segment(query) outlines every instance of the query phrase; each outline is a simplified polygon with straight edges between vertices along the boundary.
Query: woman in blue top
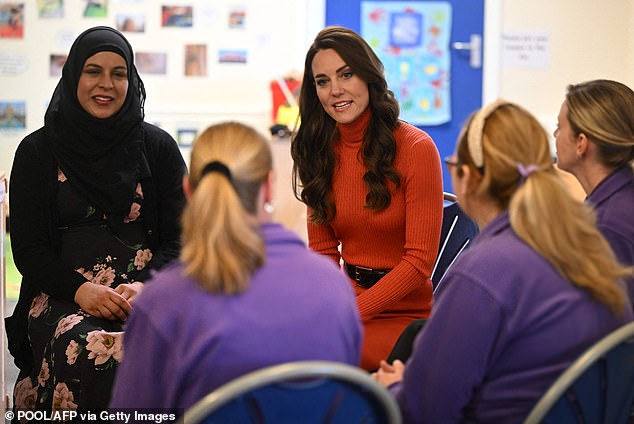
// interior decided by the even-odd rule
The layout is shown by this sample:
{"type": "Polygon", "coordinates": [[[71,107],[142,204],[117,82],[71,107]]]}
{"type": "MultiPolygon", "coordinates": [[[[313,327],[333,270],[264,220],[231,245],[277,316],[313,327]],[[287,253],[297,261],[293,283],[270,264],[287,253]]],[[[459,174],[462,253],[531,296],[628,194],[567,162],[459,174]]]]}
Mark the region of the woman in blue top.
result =
{"type": "MultiPolygon", "coordinates": [[[[587,200],[596,210],[598,227],[610,244],[618,259],[626,265],[634,265],[634,220],[631,215],[634,208],[634,173],[632,167],[634,156],[634,91],[622,83],[608,80],[594,80],[574,85],[570,85],[558,117],[558,125],[554,135],[556,139],[558,167],[571,173],[577,178],[587,195],[587,200]]],[[[634,278],[629,278],[628,283],[629,299],[634,305],[634,278]]]]}
{"type": "Polygon", "coordinates": [[[497,101],[474,114],[459,139],[455,157],[447,160],[460,206],[480,225],[481,231],[470,249],[462,253],[445,277],[445,289],[431,317],[417,339],[406,367],[399,360],[390,365],[383,363],[375,378],[391,388],[401,406],[406,422],[451,423],[466,422],[493,423],[522,422],[540,397],[564,369],[596,340],[633,319],[620,279],[633,271],[619,265],[607,242],[596,228],[592,210],[569,195],[553,166],[547,135],[536,119],[518,105],[497,101]]]}

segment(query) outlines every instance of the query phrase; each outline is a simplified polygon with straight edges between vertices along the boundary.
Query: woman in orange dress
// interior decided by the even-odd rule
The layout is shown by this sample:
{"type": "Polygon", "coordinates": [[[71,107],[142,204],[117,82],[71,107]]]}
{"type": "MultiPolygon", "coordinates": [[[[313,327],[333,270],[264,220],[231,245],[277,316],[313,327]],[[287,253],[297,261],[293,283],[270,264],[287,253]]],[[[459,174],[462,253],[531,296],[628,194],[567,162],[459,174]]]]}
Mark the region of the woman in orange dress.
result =
{"type": "Polygon", "coordinates": [[[432,285],[430,279],[439,243],[443,206],[441,164],[437,148],[427,133],[399,119],[399,106],[385,79],[383,65],[370,46],[354,31],[341,27],[327,27],[320,32],[307,53],[299,103],[301,125],[292,140],[293,183],[296,196],[308,206],[308,240],[310,248],[330,257],[344,268],[356,290],[358,306],[365,330],[361,366],[369,371],[378,368],[380,360],[387,357],[399,335],[412,320],[429,317],[432,304],[432,285]]]}

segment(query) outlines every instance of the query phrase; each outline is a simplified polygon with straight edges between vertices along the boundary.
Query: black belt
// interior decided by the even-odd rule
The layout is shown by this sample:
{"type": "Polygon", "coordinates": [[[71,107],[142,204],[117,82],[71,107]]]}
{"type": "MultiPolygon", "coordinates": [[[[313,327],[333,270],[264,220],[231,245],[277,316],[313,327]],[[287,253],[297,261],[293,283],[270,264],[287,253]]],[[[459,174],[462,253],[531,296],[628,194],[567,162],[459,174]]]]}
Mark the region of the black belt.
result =
{"type": "Polygon", "coordinates": [[[378,281],[390,271],[390,269],[373,269],[365,267],[351,265],[344,262],[344,269],[350,278],[356,281],[359,286],[366,288],[370,288],[378,281]]]}

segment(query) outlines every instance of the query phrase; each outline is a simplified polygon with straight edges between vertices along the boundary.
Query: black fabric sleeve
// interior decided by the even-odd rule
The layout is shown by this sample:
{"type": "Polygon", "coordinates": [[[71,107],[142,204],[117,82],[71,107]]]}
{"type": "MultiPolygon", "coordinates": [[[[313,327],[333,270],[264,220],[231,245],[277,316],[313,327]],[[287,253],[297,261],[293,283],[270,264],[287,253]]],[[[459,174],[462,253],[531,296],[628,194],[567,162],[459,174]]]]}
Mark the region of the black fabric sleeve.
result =
{"type": "Polygon", "coordinates": [[[185,199],[182,185],[183,177],[187,171],[186,165],[176,141],[166,132],[161,129],[150,124],[144,123],[146,154],[152,175],[146,186],[149,190],[144,189],[145,200],[143,205],[148,204],[148,208],[143,212],[146,222],[146,233],[152,249],[153,256],[147,267],[136,276],[137,280],[144,282],[150,279],[152,272],[159,269],[177,257],[180,253],[181,219],[182,211],[185,205],[185,199]]]}
{"type": "Polygon", "coordinates": [[[19,145],[14,158],[9,183],[9,205],[11,224],[10,232],[13,255],[16,266],[23,277],[22,284],[35,285],[29,289],[40,290],[55,298],[73,302],[76,291],[86,280],[82,275],[61,262],[56,245],[56,209],[54,204],[56,185],[56,165],[51,153],[43,141],[43,131],[39,130],[24,139],[19,145]]]}

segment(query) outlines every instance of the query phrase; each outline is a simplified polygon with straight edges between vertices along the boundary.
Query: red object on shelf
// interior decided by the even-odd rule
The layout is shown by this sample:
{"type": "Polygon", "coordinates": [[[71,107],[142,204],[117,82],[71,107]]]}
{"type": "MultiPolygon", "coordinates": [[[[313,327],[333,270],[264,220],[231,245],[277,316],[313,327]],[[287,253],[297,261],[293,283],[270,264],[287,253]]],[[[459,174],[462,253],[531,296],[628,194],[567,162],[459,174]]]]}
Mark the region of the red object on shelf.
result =
{"type": "MultiPolygon", "coordinates": [[[[275,123],[276,121],[278,109],[280,106],[287,102],[287,100],[285,95],[277,80],[275,80],[270,83],[270,87],[272,95],[272,122],[275,123]]],[[[297,80],[291,79],[286,79],[284,80],[290,92],[293,93],[299,87],[301,82],[297,80]]]]}

